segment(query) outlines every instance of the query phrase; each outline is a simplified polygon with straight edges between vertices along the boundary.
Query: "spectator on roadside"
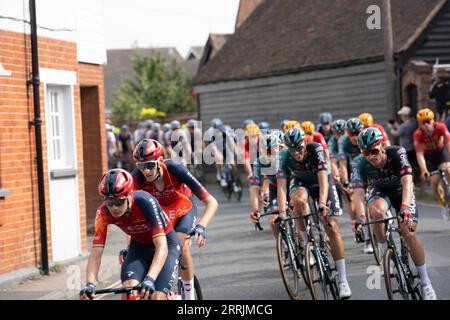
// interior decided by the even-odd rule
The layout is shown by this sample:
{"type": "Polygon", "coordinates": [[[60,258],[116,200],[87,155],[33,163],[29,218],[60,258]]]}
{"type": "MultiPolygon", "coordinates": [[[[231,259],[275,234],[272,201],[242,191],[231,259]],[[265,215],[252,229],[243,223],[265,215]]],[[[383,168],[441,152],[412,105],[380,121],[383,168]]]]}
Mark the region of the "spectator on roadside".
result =
{"type": "Polygon", "coordinates": [[[133,135],[132,135],[128,126],[123,124],[120,130],[120,132],[117,136],[117,144],[120,164],[119,167],[126,170],[129,172],[133,171],[132,153],[134,149],[133,135]]]}
{"type": "Polygon", "coordinates": [[[446,120],[450,106],[450,73],[443,68],[437,69],[434,77],[433,78],[433,83],[431,88],[429,92],[429,96],[431,99],[435,99],[436,103],[436,109],[439,116],[438,121],[443,122],[446,120]]]}
{"type": "MultiPolygon", "coordinates": [[[[413,135],[418,126],[416,119],[413,117],[411,107],[405,106],[397,113],[401,118],[403,123],[399,126],[398,123],[388,123],[388,127],[392,136],[399,139],[399,145],[405,148],[409,162],[413,165],[414,168],[418,168],[417,165],[416,153],[415,152],[413,140],[413,135]]],[[[416,169],[415,172],[419,172],[416,169]]]]}
{"type": "Polygon", "coordinates": [[[116,138],[111,126],[109,123],[106,123],[106,130],[107,150],[107,156],[108,170],[115,168],[116,164],[117,151],[116,138]]]}

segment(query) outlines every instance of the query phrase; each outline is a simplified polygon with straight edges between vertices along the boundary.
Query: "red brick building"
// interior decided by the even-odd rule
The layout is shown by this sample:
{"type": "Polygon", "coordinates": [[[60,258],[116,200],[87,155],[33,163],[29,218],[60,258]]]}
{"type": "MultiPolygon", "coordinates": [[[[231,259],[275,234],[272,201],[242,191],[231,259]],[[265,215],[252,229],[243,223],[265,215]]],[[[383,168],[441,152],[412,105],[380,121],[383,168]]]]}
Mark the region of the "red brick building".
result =
{"type": "MultiPolygon", "coordinates": [[[[86,252],[88,247],[86,239],[88,219],[92,219],[99,201],[96,188],[99,177],[106,170],[105,133],[103,65],[107,56],[100,40],[96,42],[86,36],[93,31],[88,28],[71,29],[71,25],[95,27],[101,23],[101,18],[90,24],[83,13],[92,10],[101,11],[102,1],[91,1],[88,7],[84,1],[63,0],[51,8],[41,7],[38,1],[37,15],[38,25],[47,27],[38,30],[38,48],[40,79],[40,104],[42,123],[44,178],[48,255],[50,263],[61,262],[76,258],[86,252]],[[68,16],[63,22],[51,20],[49,11],[68,16]],[[67,23],[67,32],[53,27],[57,24],[67,23]]],[[[0,282],[35,273],[41,265],[41,246],[35,130],[30,121],[34,120],[33,87],[27,83],[31,78],[31,44],[28,22],[16,22],[27,9],[22,2],[7,0],[0,5],[0,9],[14,19],[0,21],[0,64],[7,72],[0,73],[0,282]]]]}

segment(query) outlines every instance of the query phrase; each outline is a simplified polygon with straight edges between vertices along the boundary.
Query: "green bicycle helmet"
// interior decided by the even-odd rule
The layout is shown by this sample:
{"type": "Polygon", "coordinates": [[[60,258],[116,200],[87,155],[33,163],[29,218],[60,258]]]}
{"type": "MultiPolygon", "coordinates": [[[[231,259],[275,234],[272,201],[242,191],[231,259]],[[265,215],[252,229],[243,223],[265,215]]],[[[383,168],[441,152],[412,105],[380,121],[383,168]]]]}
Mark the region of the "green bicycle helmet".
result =
{"type": "Polygon", "coordinates": [[[284,139],[285,143],[288,148],[294,148],[298,147],[301,143],[305,141],[306,137],[304,132],[302,129],[296,128],[290,128],[285,134],[284,139]]]}
{"type": "Polygon", "coordinates": [[[364,127],[364,126],[362,122],[359,118],[351,118],[353,119],[349,119],[346,123],[346,129],[352,133],[357,133],[361,131],[364,127]]]}
{"type": "Polygon", "coordinates": [[[340,119],[333,122],[332,127],[333,131],[339,134],[344,132],[346,127],[346,121],[341,119],[340,119]]]}
{"type": "Polygon", "coordinates": [[[383,136],[380,130],[376,128],[371,127],[366,129],[359,134],[358,139],[358,146],[363,150],[367,150],[372,148],[372,147],[377,145],[383,141],[383,136]]]}

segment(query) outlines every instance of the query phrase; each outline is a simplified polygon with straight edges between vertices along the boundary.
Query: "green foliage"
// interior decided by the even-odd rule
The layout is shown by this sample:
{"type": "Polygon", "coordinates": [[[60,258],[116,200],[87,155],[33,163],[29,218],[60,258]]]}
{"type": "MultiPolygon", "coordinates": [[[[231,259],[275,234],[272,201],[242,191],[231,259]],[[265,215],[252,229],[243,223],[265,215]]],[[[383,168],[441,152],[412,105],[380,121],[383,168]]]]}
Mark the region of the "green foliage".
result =
{"type": "Polygon", "coordinates": [[[159,55],[153,56],[140,58],[136,57],[133,59],[134,79],[125,81],[116,95],[113,105],[113,117],[118,120],[123,120],[125,121],[143,119],[142,114],[146,113],[142,111],[152,105],[159,111],[168,115],[193,111],[195,106],[192,94],[191,79],[173,60],[169,67],[159,55]]]}

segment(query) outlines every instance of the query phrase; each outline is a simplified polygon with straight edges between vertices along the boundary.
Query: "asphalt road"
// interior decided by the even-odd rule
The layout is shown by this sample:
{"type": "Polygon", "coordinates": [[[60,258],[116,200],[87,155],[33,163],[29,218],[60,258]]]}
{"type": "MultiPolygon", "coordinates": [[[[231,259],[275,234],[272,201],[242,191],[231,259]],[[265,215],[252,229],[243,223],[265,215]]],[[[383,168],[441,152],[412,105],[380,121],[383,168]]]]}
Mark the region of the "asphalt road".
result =
{"type": "MultiPolygon", "coordinates": [[[[219,201],[219,211],[211,224],[207,229],[207,245],[203,248],[192,247],[196,270],[205,299],[216,300],[242,299],[251,300],[267,300],[289,299],[283,284],[278,266],[275,248],[275,240],[270,231],[267,221],[263,221],[264,231],[255,231],[249,217],[249,201],[248,190],[244,189],[244,194],[241,203],[234,199],[228,201],[217,186],[209,184],[208,189],[219,201]]],[[[425,244],[429,274],[439,299],[450,299],[450,222],[443,221],[440,216],[439,208],[425,204],[419,204],[420,216],[418,233],[425,244]]],[[[362,245],[354,243],[349,219],[346,215],[340,218],[341,230],[345,244],[348,281],[353,292],[353,299],[370,300],[387,299],[383,278],[373,276],[374,257],[362,253],[362,245]],[[369,281],[370,289],[367,280],[379,279],[379,283],[369,281]]],[[[78,299],[78,288],[72,284],[76,278],[73,274],[79,275],[79,282],[83,285],[86,265],[86,258],[66,268],[63,272],[25,282],[13,289],[0,290],[0,299],[78,299]]],[[[103,257],[99,278],[101,282],[98,287],[120,286],[120,267],[117,261],[117,254],[126,244],[124,233],[112,225],[108,233],[108,238],[103,257]]],[[[120,299],[118,295],[102,295],[99,299],[120,299]]],[[[309,292],[304,292],[303,299],[310,299],[309,292]]],[[[199,204],[199,215],[203,212],[203,204],[199,204]]]]}
{"type": "MultiPolygon", "coordinates": [[[[207,244],[203,249],[193,248],[196,271],[201,284],[205,299],[249,299],[253,300],[266,299],[289,299],[283,284],[278,267],[275,246],[275,241],[269,229],[267,221],[263,222],[264,231],[255,231],[251,222],[248,217],[250,211],[249,206],[248,190],[245,190],[243,200],[239,203],[235,199],[228,201],[217,187],[213,186],[209,188],[219,201],[220,209],[213,222],[207,230],[207,244]]],[[[419,221],[418,234],[423,241],[426,251],[429,275],[439,299],[450,299],[450,223],[441,219],[439,208],[425,204],[419,204],[419,221]]],[[[350,219],[346,215],[340,218],[342,235],[345,243],[347,271],[348,280],[353,292],[353,299],[370,300],[383,300],[387,298],[382,277],[378,287],[376,281],[367,281],[375,279],[373,275],[374,260],[372,255],[362,254],[362,245],[354,243],[351,228],[350,219]]],[[[306,293],[304,299],[310,299],[306,293]]]]}

